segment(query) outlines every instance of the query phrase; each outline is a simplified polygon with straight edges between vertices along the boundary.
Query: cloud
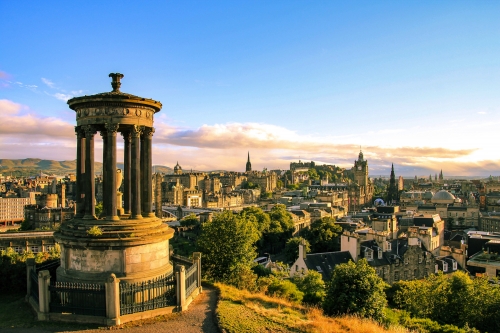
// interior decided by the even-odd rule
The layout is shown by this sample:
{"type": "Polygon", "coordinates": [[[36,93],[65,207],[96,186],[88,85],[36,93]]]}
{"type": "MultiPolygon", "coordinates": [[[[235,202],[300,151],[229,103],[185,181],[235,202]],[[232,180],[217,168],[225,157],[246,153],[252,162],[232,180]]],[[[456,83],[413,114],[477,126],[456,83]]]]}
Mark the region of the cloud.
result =
{"type": "Polygon", "coordinates": [[[488,113],[487,112],[481,111],[479,112],[476,113],[483,115],[488,113]]]}
{"type": "Polygon", "coordinates": [[[52,117],[42,117],[32,113],[24,114],[19,113],[22,110],[30,110],[25,106],[5,99],[0,101],[0,114],[2,114],[2,120],[0,123],[0,136],[4,138],[9,138],[9,140],[14,137],[20,140],[21,142],[32,136],[44,136],[48,138],[53,138],[64,137],[62,138],[74,137],[74,126],[71,124],[60,119],[52,117]]]}
{"type": "MultiPolygon", "coordinates": [[[[359,143],[338,143],[335,137],[329,137],[314,135],[304,135],[280,126],[260,123],[233,123],[205,125],[195,129],[176,127],[160,121],[161,117],[155,123],[156,130],[153,140],[153,163],[172,166],[178,161],[184,168],[209,171],[219,169],[241,171],[245,168],[247,150],[249,151],[254,169],[287,169],[290,162],[299,160],[338,165],[347,168],[351,168],[359,152],[359,143]]],[[[0,101],[0,113],[2,117],[0,124],[0,155],[4,158],[22,158],[33,157],[62,160],[71,160],[75,158],[75,145],[74,124],[55,117],[44,117],[36,114],[26,106],[5,99],[0,101]]],[[[442,168],[448,175],[487,174],[496,174],[500,168],[500,161],[496,161],[491,158],[469,162],[465,160],[478,149],[450,149],[442,147],[414,147],[410,146],[388,147],[371,144],[362,147],[365,158],[369,161],[371,175],[389,175],[391,162],[395,165],[399,173],[405,175],[423,175],[438,172],[442,168]]],[[[100,136],[96,135],[96,160],[100,161],[100,136]]],[[[122,156],[121,147],[117,156],[122,156]]],[[[120,148],[122,143],[118,140],[120,148]]]]}
{"type": "Polygon", "coordinates": [[[73,97],[73,95],[66,94],[60,93],[55,93],[53,96],[60,100],[67,102],[67,101],[73,97]]]}
{"type": "Polygon", "coordinates": [[[48,87],[53,88],[54,88],[54,83],[50,80],[42,77],[41,79],[43,83],[47,85],[48,87]]]}

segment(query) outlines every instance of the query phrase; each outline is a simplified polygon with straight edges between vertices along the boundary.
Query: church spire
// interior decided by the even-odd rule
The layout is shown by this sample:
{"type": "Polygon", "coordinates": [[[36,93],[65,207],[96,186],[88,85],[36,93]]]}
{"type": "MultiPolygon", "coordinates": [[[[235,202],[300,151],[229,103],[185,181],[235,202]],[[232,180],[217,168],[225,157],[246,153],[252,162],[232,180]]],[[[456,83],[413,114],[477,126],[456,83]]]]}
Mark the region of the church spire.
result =
{"type": "Polygon", "coordinates": [[[246,165],[246,172],[250,172],[252,170],[251,165],[249,153],[248,151],[248,157],[246,165]]]}

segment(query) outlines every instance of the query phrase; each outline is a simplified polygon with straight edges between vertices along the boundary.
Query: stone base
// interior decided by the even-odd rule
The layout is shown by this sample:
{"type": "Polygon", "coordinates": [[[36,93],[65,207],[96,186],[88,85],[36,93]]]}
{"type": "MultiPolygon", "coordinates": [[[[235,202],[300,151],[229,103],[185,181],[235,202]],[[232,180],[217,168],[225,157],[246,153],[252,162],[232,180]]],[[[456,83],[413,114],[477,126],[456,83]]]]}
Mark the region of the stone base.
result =
{"type": "Polygon", "coordinates": [[[54,237],[61,247],[61,265],[57,271],[57,281],[103,284],[112,272],[121,280],[131,283],[149,280],[167,274],[171,274],[173,270],[169,256],[169,241],[173,236],[174,230],[162,223],[160,219],[154,217],[137,220],[129,219],[117,221],[74,219],[62,224],[60,230],[54,233],[54,237]]]}

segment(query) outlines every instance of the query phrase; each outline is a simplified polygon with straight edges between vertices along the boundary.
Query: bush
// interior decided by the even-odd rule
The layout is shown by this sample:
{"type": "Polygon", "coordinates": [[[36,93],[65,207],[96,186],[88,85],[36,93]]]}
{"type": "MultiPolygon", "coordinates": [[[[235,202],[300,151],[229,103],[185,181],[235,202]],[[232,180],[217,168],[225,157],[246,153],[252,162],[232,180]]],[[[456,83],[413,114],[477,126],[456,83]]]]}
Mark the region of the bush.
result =
{"type": "Polygon", "coordinates": [[[297,286],[292,282],[288,280],[282,280],[275,278],[273,278],[267,289],[267,294],[272,296],[284,298],[295,302],[300,303],[304,297],[304,293],[298,290],[297,286]]]}

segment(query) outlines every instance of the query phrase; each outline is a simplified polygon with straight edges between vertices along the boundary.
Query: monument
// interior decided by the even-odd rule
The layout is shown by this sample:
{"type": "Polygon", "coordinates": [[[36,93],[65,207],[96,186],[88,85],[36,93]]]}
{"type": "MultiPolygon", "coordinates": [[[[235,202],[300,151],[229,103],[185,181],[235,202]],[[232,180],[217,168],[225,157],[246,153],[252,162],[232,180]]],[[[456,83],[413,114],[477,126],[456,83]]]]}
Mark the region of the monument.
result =
{"type": "Polygon", "coordinates": [[[54,233],[54,237],[61,247],[61,265],[57,271],[57,281],[67,282],[104,283],[111,273],[121,280],[130,283],[143,281],[171,274],[173,269],[169,256],[169,241],[175,232],[157,218],[152,210],[153,195],[152,190],[152,139],[154,132],[153,123],[154,115],[161,110],[162,104],[157,101],[120,92],[121,80],[124,76],[119,73],[111,73],[113,91],[89,96],[75,97],[68,101],[69,107],[76,112],[77,160],[76,173],[77,210],[74,219],[62,223],[60,230],[54,233]],[[103,138],[103,215],[95,216],[94,138],[98,131],[103,138]],[[123,138],[124,171],[117,170],[117,136],[119,132],[123,138]],[[123,193],[117,190],[123,180],[123,193]]]}

